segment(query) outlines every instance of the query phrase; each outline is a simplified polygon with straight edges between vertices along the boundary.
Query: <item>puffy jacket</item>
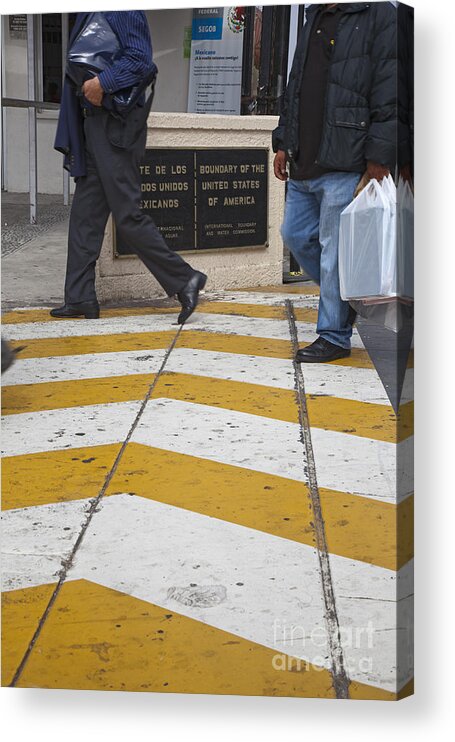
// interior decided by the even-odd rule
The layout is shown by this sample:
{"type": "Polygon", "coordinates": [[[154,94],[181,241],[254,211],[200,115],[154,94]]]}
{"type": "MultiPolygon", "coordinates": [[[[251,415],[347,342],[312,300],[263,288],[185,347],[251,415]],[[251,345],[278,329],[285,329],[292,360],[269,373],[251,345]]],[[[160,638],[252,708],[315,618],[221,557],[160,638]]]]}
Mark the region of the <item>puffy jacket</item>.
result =
{"type": "MultiPolygon", "coordinates": [[[[325,112],[317,164],[328,169],[356,172],[363,172],[368,159],[394,169],[396,163],[397,137],[397,8],[390,2],[373,3],[349,3],[341,5],[342,13],[337,29],[334,48],[329,70],[326,94],[325,112]]],[[[278,126],[272,133],[273,151],[284,150],[289,160],[296,160],[299,150],[300,89],[307,54],[309,37],[319,4],[307,8],[307,20],[297,47],[284,99],[278,126]]]]}

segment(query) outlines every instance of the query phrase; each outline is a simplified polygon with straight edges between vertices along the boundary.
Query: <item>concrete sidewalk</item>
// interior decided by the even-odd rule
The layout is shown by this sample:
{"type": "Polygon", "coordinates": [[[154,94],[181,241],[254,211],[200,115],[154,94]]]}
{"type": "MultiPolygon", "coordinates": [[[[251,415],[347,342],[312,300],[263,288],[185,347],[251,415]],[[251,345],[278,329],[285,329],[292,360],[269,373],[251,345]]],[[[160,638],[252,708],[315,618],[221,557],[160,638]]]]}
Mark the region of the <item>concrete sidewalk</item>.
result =
{"type": "Polygon", "coordinates": [[[184,329],[176,325],[177,304],[104,310],[100,320],[53,321],[46,310],[11,311],[4,316],[6,335],[25,348],[4,378],[3,684],[32,687],[395,699],[410,692],[412,677],[410,636],[412,601],[412,495],[404,464],[411,446],[411,402],[403,402],[398,420],[358,333],[354,334],[352,356],[336,363],[294,367],[295,331],[300,345],[313,341],[318,295],[314,286],[208,294],[184,329]]]}
{"type": "Polygon", "coordinates": [[[2,192],[1,203],[2,231],[1,235],[2,261],[2,312],[17,306],[34,307],[58,303],[63,296],[63,283],[66,265],[67,233],[70,207],[63,205],[63,196],[39,194],[37,206],[37,224],[31,225],[29,219],[29,193],[2,192]]]}
{"type": "Polygon", "coordinates": [[[2,305],[3,311],[16,306],[35,307],[52,305],[61,301],[63,296],[63,288],[66,265],[67,222],[63,221],[56,224],[9,254],[2,258],[2,305]]]}

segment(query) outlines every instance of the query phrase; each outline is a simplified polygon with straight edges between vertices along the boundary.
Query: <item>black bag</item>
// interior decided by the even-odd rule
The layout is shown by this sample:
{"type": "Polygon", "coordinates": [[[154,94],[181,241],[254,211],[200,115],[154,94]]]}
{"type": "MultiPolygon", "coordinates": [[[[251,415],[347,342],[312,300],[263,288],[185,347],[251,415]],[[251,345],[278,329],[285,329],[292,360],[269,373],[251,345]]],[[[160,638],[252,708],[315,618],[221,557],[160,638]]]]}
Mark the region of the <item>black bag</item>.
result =
{"type": "MultiPolygon", "coordinates": [[[[86,80],[95,77],[107,67],[111,66],[116,60],[122,56],[123,51],[120,41],[102,12],[95,12],[90,15],[88,20],[69,49],[67,57],[66,74],[73,84],[80,89],[86,80]]],[[[103,96],[103,106],[114,113],[125,115],[143,98],[143,94],[147,87],[154,85],[156,74],[156,67],[146,78],[134,86],[103,96]]]]}

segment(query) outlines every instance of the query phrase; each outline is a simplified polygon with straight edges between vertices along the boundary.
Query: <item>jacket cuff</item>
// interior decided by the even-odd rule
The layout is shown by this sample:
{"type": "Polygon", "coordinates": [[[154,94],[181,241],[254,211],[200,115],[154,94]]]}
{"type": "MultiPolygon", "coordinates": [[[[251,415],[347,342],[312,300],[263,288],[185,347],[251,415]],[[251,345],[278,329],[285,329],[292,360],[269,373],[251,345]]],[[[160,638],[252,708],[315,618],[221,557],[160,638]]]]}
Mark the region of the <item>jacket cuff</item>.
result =
{"type": "Polygon", "coordinates": [[[115,79],[109,68],[105,68],[98,76],[98,78],[102,88],[105,93],[111,93],[115,92],[116,84],[115,79]]]}
{"type": "Polygon", "coordinates": [[[284,150],[284,143],[282,137],[282,131],[281,127],[277,127],[277,129],[273,130],[272,135],[272,148],[275,153],[279,150],[284,150]]]}

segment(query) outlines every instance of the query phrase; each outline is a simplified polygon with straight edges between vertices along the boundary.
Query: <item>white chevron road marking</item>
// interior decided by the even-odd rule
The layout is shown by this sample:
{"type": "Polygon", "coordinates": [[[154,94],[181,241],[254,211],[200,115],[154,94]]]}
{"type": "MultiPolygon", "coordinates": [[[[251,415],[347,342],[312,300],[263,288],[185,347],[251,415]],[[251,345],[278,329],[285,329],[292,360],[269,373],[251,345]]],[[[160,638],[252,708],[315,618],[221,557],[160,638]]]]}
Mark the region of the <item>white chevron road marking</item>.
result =
{"type": "MultiPolygon", "coordinates": [[[[176,314],[151,314],[128,317],[116,317],[94,320],[63,320],[54,322],[14,324],[8,325],[8,339],[15,340],[64,337],[73,337],[166,331],[177,331],[176,314]]],[[[218,333],[275,339],[289,340],[289,330],[287,320],[268,319],[240,316],[195,313],[185,325],[188,330],[198,330],[218,333]]],[[[297,322],[300,342],[311,342],[317,338],[314,324],[309,323],[297,322]]],[[[363,348],[363,344],[357,332],[353,332],[352,347],[363,348]]]]}
{"type": "Polygon", "coordinates": [[[62,567],[62,561],[69,557],[86,516],[90,500],[76,500],[70,502],[49,504],[45,506],[9,510],[2,513],[2,590],[11,590],[55,582],[62,567]]]}
{"type": "MultiPolygon", "coordinates": [[[[179,401],[161,399],[150,401],[132,437],[134,441],[148,445],[277,475],[305,482],[303,450],[300,441],[300,429],[299,425],[239,412],[179,401]]],[[[409,469],[404,465],[412,449],[412,439],[396,444],[330,431],[313,428],[312,435],[319,486],[390,502],[397,502],[397,460],[402,470],[399,477],[398,496],[400,500],[410,494],[412,484],[409,480],[409,469]]]]}
{"type": "MultiPolygon", "coordinates": [[[[328,666],[324,610],[319,582],[317,554],[312,547],[200,514],[142,498],[125,494],[110,497],[103,501],[85,536],[67,579],[86,579],[176,612],[284,653],[303,658],[320,666],[328,666]],[[210,607],[197,602],[197,587],[210,589],[213,597],[210,607]],[[180,598],[190,587],[196,597],[191,601],[180,598]]],[[[400,587],[395,572],[338,556],[330,556],[335,593],[340,606],[340,625],[346,663],[352,679],[394,691],[411,677],[411,666],[403,660],[398,678],[396,666],[396,643],[397,589],[401,598],[401,610],[409,610],[407,596],[412,590],[412,568],[407,566],[399,573],[400,587]]],[[[30,521],[38,522],[43,533],[61,534],[63,523],[69,525],[72,537],[81,517],[81,503],[62,503],[55,505],[6,512],[6,550],[17,555],[23,549],[37,554],[45,545],[35,543],[30,521]]],[[[55,565],[47,564],[48,570],[17,558],[5,578],[7,590],[55,580],[55,565]]],[[[67,549],[58,545],[56,549],[60,556],[67,549]]]]}
{"type": "Polygon", "coordinates": [[[2,455],[11,456],[50,451],[117,443],[124,440],[140,408],[140,401],[111,404],[87,405],[87,406],[4,416],[2,420],[3,435],[2,440],[2,455]]]}
{"type": "MultiPolygon", "coordinates": [[[[109,377],[158,372],[166,350],[139,350],[95,354],[91,355],[20,359],[3,378],[3,386],[109,377]]],[[[292,363],[287,360],[183,348],[173,349],[166,365],[166,371],[189,374],[269,386],[282,389],[294,389],[294,373],[292,363]]],[[[332,366],[325,363],[323,367],[315,364],[304,367],[305,387],[307,394],[331,396],[365,402],[388,405],[389,400],[375,370],[355,367],[332,366]]]]}
{"type": "MultiPolygon", "coordinates": [[[[131,439],[138,443],[280,476],[299,481],[306,481],[299,425],[240,412],[192,403],[160,398],[149,402],[131,439]]],[[[405,498],[412,490],[409,461],[412,454],[412,438],[397,444],[331,431],[312,428],[312,435],[319,486],[394,503],[405,498]]],[[[124,440],[141,404],[137,401],[70,408],[5,416],[3,424],[3,454],[8,456],[119,442],[124,440]]]]}

